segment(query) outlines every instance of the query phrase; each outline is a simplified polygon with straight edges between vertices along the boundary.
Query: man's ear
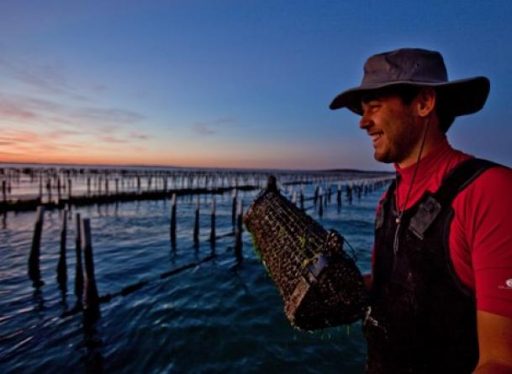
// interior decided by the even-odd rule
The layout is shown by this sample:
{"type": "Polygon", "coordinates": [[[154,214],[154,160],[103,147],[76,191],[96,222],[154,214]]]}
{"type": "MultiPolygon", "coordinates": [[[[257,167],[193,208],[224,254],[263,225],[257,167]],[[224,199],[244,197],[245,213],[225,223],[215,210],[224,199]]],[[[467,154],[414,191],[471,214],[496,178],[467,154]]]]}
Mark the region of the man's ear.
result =
{"type": "Polygon", "coordinates": [[[418,116],[422,117],[426,117],[431,114],[434,110],[436,102],[437,96],[435,90],[432,88],[423,88],[415,99],[414,103],[418,116]]]}

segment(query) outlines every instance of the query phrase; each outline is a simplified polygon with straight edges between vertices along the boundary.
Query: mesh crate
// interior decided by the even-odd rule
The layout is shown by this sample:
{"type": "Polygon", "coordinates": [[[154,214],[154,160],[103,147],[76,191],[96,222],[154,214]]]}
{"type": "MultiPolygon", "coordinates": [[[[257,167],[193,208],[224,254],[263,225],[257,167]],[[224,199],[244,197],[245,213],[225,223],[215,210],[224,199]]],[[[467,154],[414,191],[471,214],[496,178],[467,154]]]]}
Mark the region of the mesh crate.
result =
{"type": "Polygon", "coordinates": [[[284,302],[285,314],[293,326],[305,330],[314,330],[353,322],[362,317],[367,303],[367,295],[362,276],[354,261],[343,249],[343,237],[333,230],[328,232],[319,224],[280,194],[276,187],[275,178],[271,177],[267,189],[256,198],[244,217],[245,226],[253,236],[255,247],[263,263],[280,292],[284,302]]]}

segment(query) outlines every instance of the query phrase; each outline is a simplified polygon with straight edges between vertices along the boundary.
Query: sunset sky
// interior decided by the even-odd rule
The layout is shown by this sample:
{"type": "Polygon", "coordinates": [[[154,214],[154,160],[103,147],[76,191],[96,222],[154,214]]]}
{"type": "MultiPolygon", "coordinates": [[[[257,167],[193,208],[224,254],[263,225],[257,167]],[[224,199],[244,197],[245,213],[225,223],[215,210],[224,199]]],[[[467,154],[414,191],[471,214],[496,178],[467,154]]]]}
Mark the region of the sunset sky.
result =
{"type": "Polygon", "coordinates": [[[373,161],[371,140],[358,126],[358,117],[346,110],[330,111],[327,105],[340,91],[360,84],[363,63],[370,54],[402,47],[422,47],[443,52],[451,80],[485,74],[491,81],[491,91],[486,107],[478,114],[458,119],[448,134],[452,146],[511,166],[512,117],[512,46],[512,1],[320,1],[243,0],[109,1],[36,1],[4,0],[0,2],[0,162],[21,162],[156,165],[295,169],[350,168],[389,170],[390,166],[373,161]]]}

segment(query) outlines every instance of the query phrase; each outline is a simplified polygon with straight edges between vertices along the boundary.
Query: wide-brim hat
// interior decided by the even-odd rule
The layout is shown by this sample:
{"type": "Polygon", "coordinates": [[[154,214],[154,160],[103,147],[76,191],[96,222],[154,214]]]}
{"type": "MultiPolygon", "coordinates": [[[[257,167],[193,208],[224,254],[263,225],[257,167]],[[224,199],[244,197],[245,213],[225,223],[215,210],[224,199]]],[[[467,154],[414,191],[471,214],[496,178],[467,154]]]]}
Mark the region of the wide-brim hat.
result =
{"type": "Polygon", "coordinates": [[[330,105],[330,109],[337,109],[345,107],[357,114],[362,115],[361,98],[373,91],[379,90],[394,86],[407,85],[421,87],[433,87],[443,99],[443,109],[454,116],[458,116],[477,112],[484,106],[490,90],[490,83],[488,78],[481,76],[458,80],[448,81],[448,76],[442,55],[438,52],[421,49],[414,49],[406,48],[383,53],[372,56],[367,60],[364,66],[364,74],[360,86],[349,89],[336,96],[330,105]]]}

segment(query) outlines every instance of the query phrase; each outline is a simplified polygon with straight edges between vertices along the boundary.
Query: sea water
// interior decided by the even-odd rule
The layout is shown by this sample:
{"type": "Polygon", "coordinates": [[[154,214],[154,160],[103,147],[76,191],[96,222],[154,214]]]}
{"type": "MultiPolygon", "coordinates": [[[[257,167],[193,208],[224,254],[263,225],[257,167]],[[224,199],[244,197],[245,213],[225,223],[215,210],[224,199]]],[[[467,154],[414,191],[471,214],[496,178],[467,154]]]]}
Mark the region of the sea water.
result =
{"type": "MultiPolygon", "coordinates": [[[[56,279],[63,211],[51,210],[45,213],[41,246],[41,276],[45,284],[36,290],[26,273],[35,220],[35,212],[9,212],[0,218],[0,372],[5,373],[83,372],[178,373],[273,373],[293,372],[308,373],[358,373],[363,371],[366,347],[359,323],[309,333],[296,330],[286,320],[280,295],[253,250],[250,235],[243,233],[243,261],[239,264],[234,257],[231,214],[231,194],[216,195],[218,240],[215,247],[216,258],[165,278],[158,276],[188,264],[198,263],[212,253],[209,238],[211,195],[200,196],[200,244],[195,246],[192,237],[196,197],[179,196],[177,203],[178,216],[177,245],[172,248],[169,238],[170,200],[133,202],[72,208],[68,225],[67,256],[67,290],[61,290],[56,279]],[[97,285],[100,295],[113,294],[140,281],[146,281],[145,286],[125,296],[117,296],[101,304],[101,316],[92,331],[84,327],[81,313],[71,313],[77,301],[73,291],[75,272],[75,213],[91,220],[92,241],[97,285]]],[[[382,192],[380,189],[350,203],[344,198],[340,211],[334,199],[324,210],[322,219],[312,208],[307,212],[326,228],[338,230],[356,252],[358,265],[363,272],[369,271],[375,207],[382,192]]],[[[256,197],[255,192],[239,192],[245,207],[256,197]]],[[[314,185],[305,185],[305,196],[312,196],[314,185]]]]}

